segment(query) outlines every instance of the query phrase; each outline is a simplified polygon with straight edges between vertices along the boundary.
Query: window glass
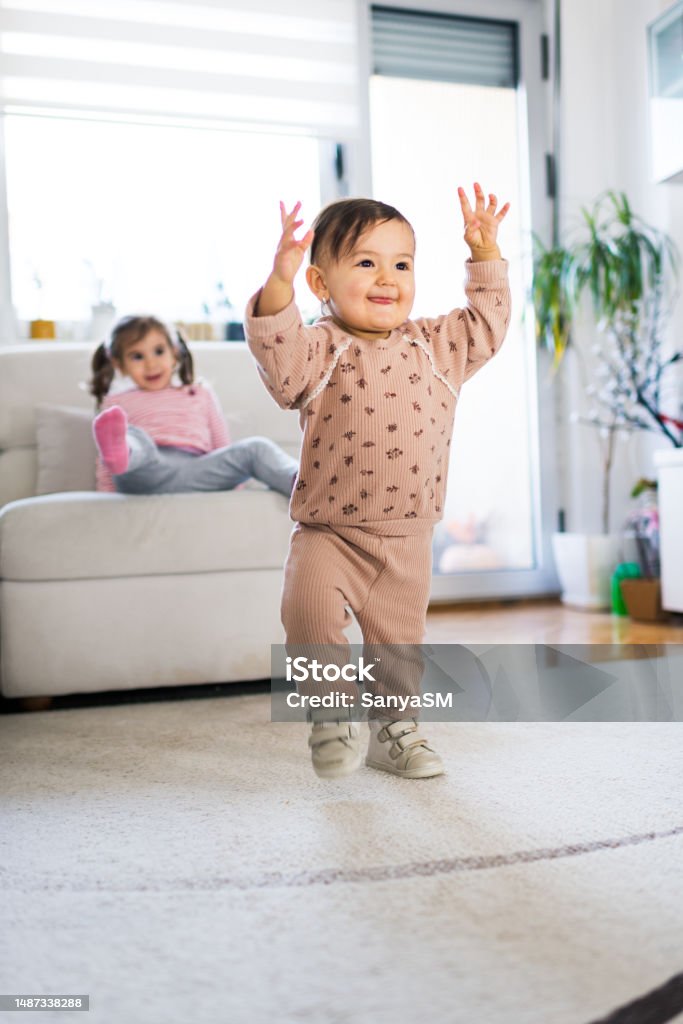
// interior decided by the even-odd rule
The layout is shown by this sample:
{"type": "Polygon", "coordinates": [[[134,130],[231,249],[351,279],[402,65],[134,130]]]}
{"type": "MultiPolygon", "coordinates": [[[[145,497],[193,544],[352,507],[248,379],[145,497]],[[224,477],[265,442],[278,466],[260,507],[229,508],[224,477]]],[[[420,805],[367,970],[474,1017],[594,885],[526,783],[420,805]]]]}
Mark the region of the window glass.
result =
{"type": "Polygon", "coordinates": [[[416,235],[416,299],[413,316],[436,316],[464,303],[464,262],[470,254],[463,240],[463,227],[457,187],[462,184],[473,204],[473,181],[479,181],[485,192],[496,191],[501,206],[507,200],[513,205],[500,230],[500,248],[509,263],[513,307],[511,323],[503,347],[493,361],[464,385],[457,407],[444,519],[435,529],[434,570],[437,574],[531,568],[534,564],[534,510],[532,497],[531,412],[533,399],[521,313],[525,289],[521,268],[522,237],[516,89],[376,76],[371,79],[371,119],[374,197],[398,207],[413,224],[416,235]]]}
{"type": "MultiPolygon", "coordinates": [[[[111,300],[119,314],[145,309],[172,320],[241,320],[246,301],[268,275],[280,230],[278,200],[291,204],[300,199],[310,221],[320,206],[318,141],[305,137],[8,115],[6,125],[9,222],[13,301],[19,320],[42,319],[88,322],[93,303],[111,300]]],[[[316,314],[317,308],[302,279],[297,293],[305,314],[316,314]]]]}

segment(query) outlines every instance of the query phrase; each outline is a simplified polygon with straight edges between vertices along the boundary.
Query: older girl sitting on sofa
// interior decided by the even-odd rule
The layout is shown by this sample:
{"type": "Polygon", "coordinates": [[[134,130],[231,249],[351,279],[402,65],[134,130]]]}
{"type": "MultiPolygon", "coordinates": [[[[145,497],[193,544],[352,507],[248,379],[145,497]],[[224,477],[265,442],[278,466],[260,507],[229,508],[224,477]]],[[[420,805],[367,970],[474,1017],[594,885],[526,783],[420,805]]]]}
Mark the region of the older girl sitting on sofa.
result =
{"type": "Polygon", "coordinates": [[[289,498],[299,469],[296,461],[267,437],[250,437],[230,444],[227,427],[217,399],[209,385],[194,379],[193,358],[181,334],[153,316],[127,316],[114,326],[109,340],[98,347],[93,356],[90,389],[102,410],[92,424],[98,452],[97,490],[143,494],[230,490],[252,477],[289,498]],[[109,395],[116,370],[131,381],[128,389],[109,395]]]}

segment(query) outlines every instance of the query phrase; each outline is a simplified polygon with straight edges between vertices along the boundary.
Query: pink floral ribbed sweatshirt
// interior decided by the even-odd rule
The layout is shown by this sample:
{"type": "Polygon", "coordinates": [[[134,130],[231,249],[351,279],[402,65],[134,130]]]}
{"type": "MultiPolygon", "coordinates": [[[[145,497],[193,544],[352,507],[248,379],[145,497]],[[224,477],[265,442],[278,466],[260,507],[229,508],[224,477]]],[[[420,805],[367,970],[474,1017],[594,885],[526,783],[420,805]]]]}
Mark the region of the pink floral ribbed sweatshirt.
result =
{"type": "Polygon", "coordinates": [[[433,319],[407,320],[385,340],[367,341],[344,332],[327,316],[306,327],[294,302],[274,316],[253,316],[258,294],[250,300],[245,319],[246,337],[264,383],[280,407],[299,410],[303,436],[299,474],[290,505],[290,514],[296,522],[365,527],[386,535],[406,535],[433,526],[443,515],[453,420],[460,387],[497,352],[505,336],[510,318],[510,295],[506,260],[466,262],[466,307],[433,319]]]}

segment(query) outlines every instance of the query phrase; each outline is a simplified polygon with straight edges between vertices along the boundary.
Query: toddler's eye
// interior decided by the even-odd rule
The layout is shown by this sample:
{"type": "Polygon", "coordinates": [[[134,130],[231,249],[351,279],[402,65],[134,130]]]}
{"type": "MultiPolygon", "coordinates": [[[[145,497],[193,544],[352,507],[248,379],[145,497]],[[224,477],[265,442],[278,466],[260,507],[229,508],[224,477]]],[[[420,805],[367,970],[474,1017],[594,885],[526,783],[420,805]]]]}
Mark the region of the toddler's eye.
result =
{"type": "Polygon", "coordinates": [[[142,359],[143,357],[141,353],[131,353],[129,356],[130,359],[134,361],[138,361],[142,359]]]}
{"type": "Polygon", "coordinates": [[[396,266],[398,270],[410,270],[410,266],[408,263],[404,262],[399,262],[396,266]]]}
{"type": "Polygon", "coordinates": [[[373,264],[371,260],[369,259],[364,259],[360,261],[359,260],[358,266],[372,266],[373,264]]]}
{"type": "Polygon", "coordinates": [[[164,346],[160,346],[155,349],[155,355],[159,357],[160,357],[164,354],[165,350],[164,346]]]}

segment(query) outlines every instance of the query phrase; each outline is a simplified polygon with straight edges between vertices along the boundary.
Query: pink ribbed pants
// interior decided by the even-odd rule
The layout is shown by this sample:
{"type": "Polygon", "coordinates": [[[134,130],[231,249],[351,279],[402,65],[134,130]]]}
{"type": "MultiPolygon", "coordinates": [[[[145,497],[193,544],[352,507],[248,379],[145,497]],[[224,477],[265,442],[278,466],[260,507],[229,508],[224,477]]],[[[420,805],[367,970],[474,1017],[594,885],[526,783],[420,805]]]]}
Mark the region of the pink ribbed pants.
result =
{"type": "Polygon", "coordinates": [[[346,605],[354,611],[366,643],[417,644],[423,641],[431,583],[432,529],[406,536],[379,536],[368,532],[361,527],[333,527],[297,523],[292,535],[285,570],[281,614],[288,644],[343,644],[347,642],[343,630],[352,622],[346,605]]]}
{"type": "MultiPolygon", "coordinates": [[[[379,655],[382,662],[382,677],[373,688],[374,693],[418,694],[423,665],[419,649],[425,634],[427,607],[431,588],[432,528],[406,536],[379,536],[362,528],[303,524],[297,523],[292,535],[285,571],[281,610],[288,653],[317,657],[324,662],[341,661],[348,642],[343,630],[352,622],[347,607],[353,611],[363,634],[365,660],[373,660],[379,655]]],[[[334,688],[356,695],[355,685],[341,683],[334,688]]],[[[325,688],[306,685],[307,692],[325,693],[325,688]]],[[[398,712],[387,717],[412,717],[398,712]]]]}

